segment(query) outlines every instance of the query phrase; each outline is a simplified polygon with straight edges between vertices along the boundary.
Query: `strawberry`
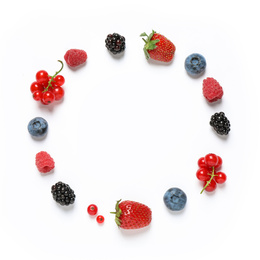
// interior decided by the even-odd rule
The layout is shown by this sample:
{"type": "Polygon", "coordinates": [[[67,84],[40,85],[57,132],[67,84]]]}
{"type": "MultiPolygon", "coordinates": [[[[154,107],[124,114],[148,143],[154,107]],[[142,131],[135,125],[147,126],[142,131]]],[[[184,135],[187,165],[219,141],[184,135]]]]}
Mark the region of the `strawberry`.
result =
{"type": "Polygon", "coordinates": [[[144,40],[145,44],[143,49],[146,57],[148,60],[149,58],[163,62],[170,62],[173,58],[176,48],[174,44],[164,36],[160,34],[157,33],[153,30],[151,34],[148,36],[145,32],[140,35],[141,36],[146,36],[147,38],[148,39],[141,38],[144,40]]]}
{"type": "Polygon", "coordinates": [[[121,228],[126,229],[137,229],[142,228],[149,225],[151,221],[152,217],[152,213],[150,208],[147,206],[138,202],[128,200],[124,201],[118,200],[120,201],[117,201],[115,209],[116,209],[116,212],[111,212],[112,214],[116,214],[115,219],[116,224],[121,228]]]}

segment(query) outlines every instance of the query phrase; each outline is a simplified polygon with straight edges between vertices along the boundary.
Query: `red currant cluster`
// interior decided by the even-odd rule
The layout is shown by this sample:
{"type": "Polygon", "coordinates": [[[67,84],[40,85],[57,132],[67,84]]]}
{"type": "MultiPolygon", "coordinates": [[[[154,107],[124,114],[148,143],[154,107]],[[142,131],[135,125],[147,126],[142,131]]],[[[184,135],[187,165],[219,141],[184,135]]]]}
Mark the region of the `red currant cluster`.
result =
{"type": "Polygon", "coordinates": [[[30,89],[33,94],[33,99],[37,101],[40,101],[42,104],[47,105],[59,100],[63,98],[64,94],[64,90],[61,86],[65,83],[65,79],[62,75],[58,75],[61,71],[63,68],[63,62],[59,60],[58,60],[62,65],[61,69],[52,76],[48,75],[47,71],[41,70],[36,73],[36,81],[31,84],[30,89]]]}
{"type": "Polygon", "coordinates": [[[205,157],[201,157],[198,161],[198,164],[199,168],[197,171],[196,175],[199,180],[204,182],[204,186],[201,192],[201,193],[205,190],[209,192],[211,192],[215,190],[217,186],[217,183],[220,184],[224,183],[226,180],[226,174],[222,172],[218,172],[218,171],[221,167],[222,163],[222,158],[212,153],[209,153],[211,154],[207,154],[205,157]]]}
{"type": "MultiPolygon", "coordinates": [[[[87,209],[88,214],[92,216],[96,215],[98,210],[98,207],[94,204],[90,204],[87,209]]],[[[96,218],[96,221],[100,224],[104,222],[104,217],[102,215],[98,215],[96,218]]]]}

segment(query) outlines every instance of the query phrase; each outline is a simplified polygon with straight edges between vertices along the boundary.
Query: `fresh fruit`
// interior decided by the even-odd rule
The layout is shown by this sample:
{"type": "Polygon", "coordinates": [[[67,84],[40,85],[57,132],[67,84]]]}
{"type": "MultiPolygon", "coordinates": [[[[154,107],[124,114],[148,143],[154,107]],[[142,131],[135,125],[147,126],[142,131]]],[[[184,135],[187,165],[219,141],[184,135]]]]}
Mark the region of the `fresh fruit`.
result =
{"type": "Polygon", "coordinates": [[[225,182],[227,178],[225,173],[221,172],[217,172],[217,176],[214,177],[214,181],[215,179],[216,183],[221,184],[225,183],[225,182]]]}
{"type": "Polygon", "coordinates": [[[133,201],[128,200],[124,201],[118,200],[115,207],[116,211],[117,212],[112,212],[110,213],[115,214],[115,221],[118,226],[119,227],[123,229],[137,229],[142,228],[147,226],[151,223],[152,217],[152,213],[151,209],[147,206],[141,203],[133,201]]]}
{"type": "Polygon", "coordinates": [[[88,214],[94,216],[92,215],[96,215],[98,210],[98,207],[94,204],[90,204],[87,209],[88,214]]]}
{"type": "Polygon", "coordinates": [[[55,163],[53,159],[47,152],[43,151],[42,151],[38,153],[37,152],[35,161],[36,165],[37,169],[38,167],[39,172],[43,173],[47,173],[54,169],[55,165],[55,163]]]}
{"type": "Polygon", "coordinates": [[[51,192],[54,200],[58,203],[63,206],[67,206],[74,203],[75,201],[76,195],[75,195],[73,190],[71,189],[69,185],[62,182],[57,182],[56,184],[51,187],[51,192]]]}
{"type": "Polygon", "coordinates": [[[36,75],[36,81],[31,84],[30,89],[30,90],[33,94],[33,99],[37,101],[39,101],[44,105],[48,105],[52,103],[56,100],[56,101],[62,99],[64,95],[64,90],[61,86],[65,83],[65,79],[62,75],[58,75],[61,71],[63,68],[63,62],[59,60],[58,60],[61,64],[62,65],[61,69],[52,76],[49,76],[47,72],[43,70],[37,72],[36,75]]]}
{"type": "Polygon", "coordinates": [[[46,120],[44,118],[40,117],[35,117],[29,122],[28,127],[27,127],[30,134],[35,137],[42,137],[46,135],[48,130],[48,124],[46,120]]]}
{"type": "Polygon", "coordinates": [[[177,188],[169,188],[164,195],[163,199],[165,204],[167,208],[173,211],[178,211],[182,210],[185,206],[187,201],[187,197],[186,195],[181,189],[177,188]]]}
{"type": "Polygon", "coordinates": [[[105,45],[108,50],[113,54],[117,54],[122,53],[125,49],[126,48],[125,41],[125,37],[117,33],[112,33],[114,34],[108,34],[106,39],[105,40],[106,45],[105,45]]]}
{"type": "Polygon", "coordinates": [[[67,64],[71,67],[76,67],[81,65],[85,63],[87,59],[87,54],[84,50],[76,49],[70,49],[65,53],[64,58],[67,64]]]}
{"type": "Polygon", "coordinates": [[[202,74],[205,71],[206,67],[206,61],[204,57],[200,54],[196,53],[193,53],[186,58],[185,63],[185,68],[187,72],[190,76],[198,76],[202,74]]]}
{"type": "Polygon", "coordinates": [[[204,79],[203,82],[203,94],[207,101],[211,103],[216,101],[222,98],[223,94],[223,90],[219,83],[213,78],[207,77],[209,78],[204,79]]]}
{"type": "Polygon", "coordinates": [[[219,135],[227,135],[230,131],[230,122],[225,115],[225,113],[223,112],[218,112],[220,113],[215,113],[215,114],[211,116],[210,123],[210,124],[219,135]]]}
{"type": "Polygon", "coordinates": [[[140,36],[144,36],[148,37],[146,39],[142,38],[144,40],[145,44],[143,49],[145,54],[146,59],[150,58],[158,61],[165,62],[170,62],[173,58],[176,48],[174,44],[164,36],[158,33],[157,33],[153,30],[151,34],[148,36],[145,32],[140,35],[140,36]]]}
{"type": "Polygon", "coordinates": [[[104,221],[105,220],[103,216],[102,215],[98,215],[96,219],[96,221],[100,224],[102,224],[104,221]]]}
{"type": "Polygon", "coordinates": [[[202,194],[204,190],[210,192],[214,191],[217,187],[217,183],[221,184],[225,182],[227,178],[225,173],[216,171],[222,166],[222,158],[212,153],[211,153],[204,156],[206,157],[201,157],[198,161],[199,168],[196,173],[196,177],[201,181],[203,181],[203,186],[204,186],[201,192],[202,194]]]}

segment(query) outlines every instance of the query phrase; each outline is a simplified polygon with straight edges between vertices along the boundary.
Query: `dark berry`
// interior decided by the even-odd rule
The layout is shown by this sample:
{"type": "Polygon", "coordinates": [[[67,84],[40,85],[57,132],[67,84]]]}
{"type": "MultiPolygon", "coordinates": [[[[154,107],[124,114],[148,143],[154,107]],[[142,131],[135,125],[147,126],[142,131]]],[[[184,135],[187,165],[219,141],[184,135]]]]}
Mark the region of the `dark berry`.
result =
{"type": "Polygon", "coordinates": [[[206,66],[206,62],[205,58],[201,55],[197,53],[193,53],[186,58],[185,63],[185,68],[188,74],[192,76],[196,76],[202,74],[205,70],[206,66]]]}
{"type": "Polygon", "coordinates": [[[227,135],[229,133],[230,129],[230,123],[226,116],[225,116],[224,112],[218,112],[220,113],[215,113],[215,114],[211,116],[210,123],[210,124],[219,135],[227,135]]]}
{"type": "Polygon", "coordinates": [[[74,193],[74,192],[70,187],[69,185],[62,182],[57,182],[56,184],[51,187],[51,192],[53,196],[53,199],[58,203],[63,206],[65,205],[67,206],[74,203],[76,196],[74,193]]]}
{"type": "Polygon", "coordinates": [[[186,205],[187,197],[186,195],[181,189],[177,188],[169,188],[164,195],[163,199],[165,204],[167,208],[173,211],[178,211],[182,210],[185,206],[186,205]]]}
{"type": "Polygon", "coordinates": [[[47,133],[48,128],[48,124],[46,120],[44,118],[40,117],[36,117],[29,122],[28,126],[28,130],[31,135],[35,137],[42,137],[46,135],[47,133]]]}
{"type": "Polygon", "coordinates": [[[106,39],[105,41],[106,45],[105,45],[108,50],[113,54],[117,54],[123,52],[125,49],[125,40],[124,36],[122,36],[116,33],[112,33],[114,34],[108,34],[106,39]]]}

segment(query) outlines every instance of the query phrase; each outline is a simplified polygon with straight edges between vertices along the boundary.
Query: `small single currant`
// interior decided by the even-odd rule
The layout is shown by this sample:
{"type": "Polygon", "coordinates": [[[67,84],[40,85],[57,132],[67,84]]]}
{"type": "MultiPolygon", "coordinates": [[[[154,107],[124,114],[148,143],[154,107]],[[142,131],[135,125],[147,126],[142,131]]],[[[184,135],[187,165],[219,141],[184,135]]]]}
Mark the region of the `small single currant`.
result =
{"type": "Polygon", "coordinates": [[[60,60],[57,61],[61,63],[61,69],[54,74],[53,76],[48,75],[47,71],[41,70],[36,73],[36,81],[33,82],[30,87],[30,90],[33,95],[33,99],[40,102],[45,105],[48,105],[54,102],[62,99],[65,93],[63,88],[62,86],[64,85],[65,81],[64,77],[61,75],[57,75],[62,71],[63,67],[63,62],[60,60]]]}
{"type": "Polygon", "coordinates": [[[100,224],[102,224],[103,223],[105,219],[102,215],[98,215],[96,219],[96,221],[100,224]]]}
{"type": "Polygon", "coordinates": [[[90,204],[87,209],[88,214],[93,216],[97,214],[98,208],[95,204],[90,204]]]}
{"type": "Polygon", "coordinates": [[[208,193],[213,191],[217,188],[217,184],[222,184],[226,182],[227,177],[225,173],[218,171],[221,168],[222,164],[222,158],[212,153],[211,153],[209,154],[208,154],[204,157],[199,158],[198,163],[199,168],[196,173],[196,177],[201,181],[203,182],[203,186],[204,186],[201,192],[202,194],[205,189],[208,193]]]}

